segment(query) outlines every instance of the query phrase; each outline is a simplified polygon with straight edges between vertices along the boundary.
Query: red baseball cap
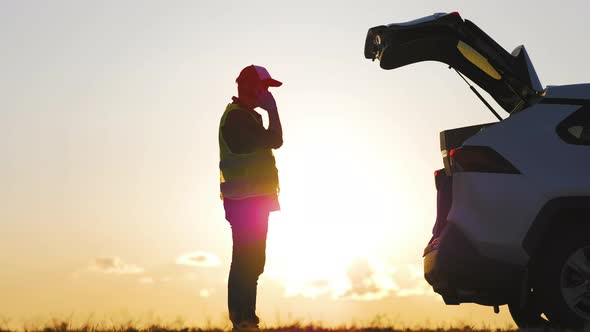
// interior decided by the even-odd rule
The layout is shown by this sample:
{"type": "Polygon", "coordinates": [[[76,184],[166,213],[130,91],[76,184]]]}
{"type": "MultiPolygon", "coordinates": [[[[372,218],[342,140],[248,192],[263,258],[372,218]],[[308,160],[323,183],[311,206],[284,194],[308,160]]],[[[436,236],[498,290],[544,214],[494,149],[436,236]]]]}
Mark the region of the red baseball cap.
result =
{"type": "Polygon", "coordinates": [[[251,84],[259,82],[265,83],[268,87],[279,87],[283,83],[272,78],[266,68],[261,66],[251,65],[244,68],[240,73],[237,79],[236,78],[236,83],[241,84],[251,84]]]}

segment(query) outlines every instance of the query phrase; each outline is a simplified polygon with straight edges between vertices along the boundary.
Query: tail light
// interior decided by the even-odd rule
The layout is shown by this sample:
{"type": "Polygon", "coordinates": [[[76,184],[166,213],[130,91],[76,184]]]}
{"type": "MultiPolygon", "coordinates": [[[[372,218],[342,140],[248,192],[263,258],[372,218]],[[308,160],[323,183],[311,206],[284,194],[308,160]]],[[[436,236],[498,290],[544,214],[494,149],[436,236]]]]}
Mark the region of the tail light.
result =
{"type": "Polygon", "coordinates": [[[465,146],[451,150],[449,154],[451,161],[451,169],[453,173],[458,172],[471,172],[492,173],[521,174],[521,172],[517,169],[507,160],[501,155],[490,147],[482,146],[465,146]]]}
{"type": "Polygon", "coordinates": [[[441,178],[442,176],[446,176],[444,167],[443,169],[435,170],[434,173],[435,186],[437,190],[438,191],[440,187],[441,178]]]}

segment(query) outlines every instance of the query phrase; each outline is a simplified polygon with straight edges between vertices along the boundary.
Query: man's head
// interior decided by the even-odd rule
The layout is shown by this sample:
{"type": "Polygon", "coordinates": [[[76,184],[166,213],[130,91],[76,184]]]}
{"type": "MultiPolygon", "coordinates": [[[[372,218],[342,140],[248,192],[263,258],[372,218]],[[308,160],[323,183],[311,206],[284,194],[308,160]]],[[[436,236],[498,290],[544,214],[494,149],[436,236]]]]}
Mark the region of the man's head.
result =
{"type": "Polygon", "coordinates": [[[252,107],[258,107],[260,96],[267,92],[269,87],[277,87],[282,85],[282,83],[272,78],[266,69],[260,66],[251,65],[244,68],[240,73],[236,81],[238,85],[238,96],[240,100],[252,107]]]}

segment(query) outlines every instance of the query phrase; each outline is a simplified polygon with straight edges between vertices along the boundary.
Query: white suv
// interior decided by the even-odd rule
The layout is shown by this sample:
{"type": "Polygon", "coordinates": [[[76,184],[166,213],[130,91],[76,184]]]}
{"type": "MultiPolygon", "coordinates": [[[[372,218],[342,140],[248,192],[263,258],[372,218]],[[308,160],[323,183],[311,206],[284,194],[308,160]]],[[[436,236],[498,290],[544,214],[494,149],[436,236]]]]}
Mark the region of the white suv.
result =
{"type": "Polygon", "coordinates": [[[544,326],[548,325],[580,329],[590,321],[590,84],[542,87],[524,47],[520,45],[510,54],[474,24],[455,13],[445,14],[441,13],[409,22],[374,27],[369,29],[365,44],[365,58],[379,61],[382,69],[393,69],[413,63],[432,60],[445,63],[487,91],[510,116],[502,119],[471,85],[472,90],[500,121],[440,132],[440,142],[444,168],[435,173],[438,201],[437,217],[432,239],[424,251],[424,270],[426,279],[448,304],[476,303],[495,307],[507,304],[516,323],[521,327],[544,326]]]}

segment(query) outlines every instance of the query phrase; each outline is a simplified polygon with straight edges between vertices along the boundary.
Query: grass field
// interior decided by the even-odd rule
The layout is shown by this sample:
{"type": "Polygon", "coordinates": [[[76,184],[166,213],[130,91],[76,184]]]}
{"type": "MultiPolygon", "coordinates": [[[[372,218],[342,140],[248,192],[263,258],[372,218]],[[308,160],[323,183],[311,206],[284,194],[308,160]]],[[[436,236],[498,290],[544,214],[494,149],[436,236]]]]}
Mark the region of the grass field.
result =
{"type": "MultiPolygon", "coordinates": [[[[74,325],[71,320],[52,319],[43,323],[32,324],[26,323],[19,327],[11,327],[7,324],[9,320],[0,318],[0,332],[120,332],[218,332],[231,331],[231,326],[229,322],[224,327],[213,326],[210,322],[200,327],[191,327],[178,322],[165,323],[143,324],[139,321],[116,322],[109,320],[98,323],[90,322],[74,325]]],[[[371,322],[358,324],[354,323],[337,327],[327,327],[320,323],[308,323],[296,322],[281,326],[267,326],[261,325],[261,332],[521,332],[576,332],[572,331],[550,328],[526,329],[519,330],[511,324],[503,328],[494,328],[483,325],[475,326],[461,322],[449,323],[439,327],[425,327],[415,326],[411,327],[389,326],[390,322],[385,322],[380,319],[376,319],[371,322]]],[[[590,332],[589,324],[582,332],[590,332]]]]}
{"type": "MultiPolygon", "coordinates": [[[[5,326],[0,328],[0,332],[14,332],[18,331],[31,332],[214,332],[231,331],[230,325],[224,328],[214,327],[203,328],[185,327],[162,325],[152,325],[143,327],[139,327],[132,322],[121,324],[102,323],[92,324],[86,324],[79,326],[72,326],[69,321],[53,320],[37,326],[26,325],[18,329],[10,329],[5,326]]],[[[518,330],[511,328],[502,329],[482,328],[475,328],[468,325],[433,328],[402,328],[378,326],[356,326],[326,327],[316,324],[308,324],[294,323],[294,324],[276,327],[261,327],[261,331],[268,332],[513,332],[518,330]]]]}
{"type": "MultiPolygon", "coordinates": [[[[286,326],[269,328],[261,328],[261,331],[268,332],[510,332],[518,330],[490,329],[475,329],[467,326],[452,328],[426,329],[414,328],[401,329],[390,327],[351,327],[329,328],[313,325],[301,325],[295,324],[290,326],[286,326]]],[[[231,327],[223,329],[219,328],[170,328],[163,326],[151,326],[144,328],[136,328],[132,326],[124,326],[109,328],[94,326],[71,327],[66,323],[46,326],[31,329],[27,328],[20,331],[33,332],[214,332],[231,331],[231,327]]],[[[15,332],[7,329],[0,329],[0,332],[15,332]]]]}
{"type": "MultiPolygon", "coordinates": [[[[207,324],[203,327],[180,326],[176,323],[166,324],[161,323],[148,325],[143,325],[139,322],[129,321],[122,323],[109,322],[93,323],[88,322],[75,326],[71,321],[58,319],[53,319],[44,323],[30,324],[30,323],[17,327],[7,325],[8,320],[0,320],[0,332],[16,332],[20,331],[27,332],[214,332],[231,331],[231,326],[218,327],[207,324]]],[[[443,327],[428,328],[414,327],[393,327],[381,324],[384,322],[375,321],[374,323],[366,323],[362,326],[354,324],[344,325],[337,327],[327,327],[322,325],[322,323],[304,323],[296,322],[288,325],[273,327],[269,327],[261,326],[261,331],[268,332],[514,332],[518,330],[510,327],[500,329],[498,328],[478,328],[465,324],[450,325],[443,327]]]]}

